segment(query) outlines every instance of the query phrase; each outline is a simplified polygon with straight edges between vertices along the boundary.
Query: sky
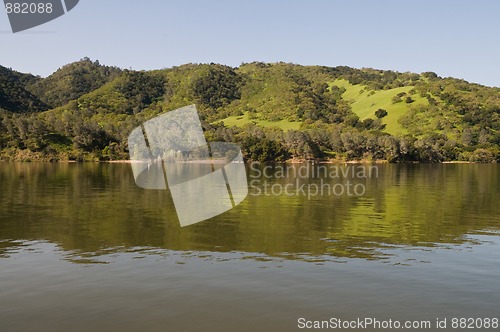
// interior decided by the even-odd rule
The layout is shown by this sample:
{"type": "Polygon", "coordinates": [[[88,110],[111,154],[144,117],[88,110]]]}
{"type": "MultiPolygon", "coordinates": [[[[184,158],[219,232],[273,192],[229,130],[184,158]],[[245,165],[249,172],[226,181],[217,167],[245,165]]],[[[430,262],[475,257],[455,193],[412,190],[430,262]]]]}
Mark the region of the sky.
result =
{"type": "Polygon", "coordinates": [[[306,65],[365,67],[415,72],[433,71],[443,77],[451,76],[490,86],[500,86],[500,1],[427,0],[423,1],[399,0],[301,0],[231,0],[184,0],[180,1],[156,0],[80,0],[78,6],[62,17],[28,31],[12,34],[6,12],[0,9],[0,65],[46,77],[65,64],[87,57],[107,65],[143,70],[167,68],[187,63],[220,63],[237,67],[243,62],[261,61],[268,62],[282,61],[306,65]]]}

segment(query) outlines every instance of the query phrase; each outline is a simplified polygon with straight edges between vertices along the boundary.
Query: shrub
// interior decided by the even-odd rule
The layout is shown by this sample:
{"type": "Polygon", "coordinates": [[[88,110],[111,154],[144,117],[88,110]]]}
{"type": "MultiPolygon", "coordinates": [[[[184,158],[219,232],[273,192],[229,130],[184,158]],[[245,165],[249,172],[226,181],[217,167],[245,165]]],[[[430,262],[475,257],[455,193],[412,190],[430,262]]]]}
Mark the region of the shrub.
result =
{"type": "Polygon", "coordinates": [[[375,110],[375,116],[380,119],[388,115],[388,112],[386,110],[382,109],[379,108],[376,112],[375,110]]]}

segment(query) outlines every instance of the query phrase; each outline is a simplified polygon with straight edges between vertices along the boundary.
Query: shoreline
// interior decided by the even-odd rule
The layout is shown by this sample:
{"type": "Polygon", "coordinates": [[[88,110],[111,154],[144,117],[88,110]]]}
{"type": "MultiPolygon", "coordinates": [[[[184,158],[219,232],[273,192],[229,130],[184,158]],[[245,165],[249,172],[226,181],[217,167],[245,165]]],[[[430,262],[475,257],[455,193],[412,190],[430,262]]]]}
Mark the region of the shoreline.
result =
{"type": "MultiPolygon", "coordinates": [[[[250,164],[255,162],[265,164],[288,164],[292,165],[297,164],[307,164],[305,163],[316,164],[375,164],[379,165],[384,164],[498,164],[495,161],[486,163],[466,161],[454,161],[432,162],[410,161],[392,163],[386,160],[370,160],[366,159],[356,160],[339,160],[339,159],[323,160],[290,159],[285,161],[274,161],[260,162],[247,160],[242,163],[246,164],[250,164]]],[[[95,160],[83,160],[79,161],[73,160],[46,160],[39,159],[35,160],[0,160],[0,163],[59,163],[63,164],[68,163],[74,164],[83,163],[90,163],[127,164],[142,163],[141,161],[127,160],[111,160],[107,161],[105,160],[101,161],[95,160]]],[[[209,162],[205,160],[206,161],[195,161],[183,162],[186,164],[205,164],[209,162]]],[[[213,160],[213,162],[219,164],[225,162],[220,160],[213,160]]]]}

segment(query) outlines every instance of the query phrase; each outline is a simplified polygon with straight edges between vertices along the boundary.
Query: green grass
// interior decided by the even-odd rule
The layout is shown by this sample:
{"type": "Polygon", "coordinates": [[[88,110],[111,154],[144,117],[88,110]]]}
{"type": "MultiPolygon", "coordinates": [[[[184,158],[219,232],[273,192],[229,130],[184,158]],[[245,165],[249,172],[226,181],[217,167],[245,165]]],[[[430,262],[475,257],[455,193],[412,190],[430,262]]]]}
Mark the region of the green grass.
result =
{"type": "Polygon", "coordinates": [[[353,85],[346,80],[342,79],[338,79],[330,84],[345,88],[346,90],[342,96],[345,100],[350,101],[353,112],[357,114],[361,120],[369,118],[376,119],[375,115],[375,111],[380,108],[385,109],[389,114],[381,120],[386,126],[385,131],[394,135],[406,133],[406,129],[402,128],[398,121],[400,117],[406,113],[412,105],[428,105],[427,99],[423,98],[418,94],[411,95],[414,102],[410,104],[403,102],[393,104],[391,99],[399,93],[404,92],[409,93],[413,88],[412,86],[396,88],[388,90],[379,90],[373,91],[362,85],[353,85]]]}
{"type": "MultiPolygon", "coordinates": [[[[428,105],[428,101],[418,94],[410,95],[409,92],[414,88],[411,86],[403,87],[386,90],[369,90],[365,85],[353,85],[342,78],[330,83],[330,86],[335,85],[346,89],[342,96],[343,98],[351,103],[352,110],[362,120],[369,118],[376,119],[375,112],[380,108],[384,109],[389,113],[381,120],[386,126],[384,131],[393,135],[404,134],[408,131],[400,125],[398,121],[412,106],[419,105],[428,105]],[[415,102],[408,104],[403,101],[395,104],[392,101],[393,97],[402,92],[407,93],[415,102]]],[[[299,130],[302,122],[291,122],[287,120],[283,120],[274,122],[260,119],[258,112],[255,119],[250,119],[248,112],[241,116],[231,116],[216,122],[217,123],[223,122],[228,127],[234,126],[241,127],[247,124],[252,123],[262,127],[277,127],[284,131],[293,130],[299,130]]]]}
{"type": "Polygon", "coordinates": [[[258,119],[250,119],[248,111],[241,116],[231,116],[221,120],[216,121],[216,123],[224,122],[225,125],[229,127],[235,126],[237,127],[241,127],[247,124],[253,123],[259,126],[264,127],[276,127],[281,129],[284,131],[295,130],[299,130],[302,122],[292,122],[287,120],[275,121],[276,122],[258,119]]]}

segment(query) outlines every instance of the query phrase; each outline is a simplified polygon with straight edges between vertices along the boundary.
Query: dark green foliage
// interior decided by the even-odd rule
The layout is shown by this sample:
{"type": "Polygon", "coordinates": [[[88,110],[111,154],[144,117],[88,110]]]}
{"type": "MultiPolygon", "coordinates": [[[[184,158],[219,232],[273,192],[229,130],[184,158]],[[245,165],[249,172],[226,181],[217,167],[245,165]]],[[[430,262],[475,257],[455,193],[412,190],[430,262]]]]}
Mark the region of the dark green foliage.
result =
{"type": "Polygon", "coordinates": [[[371,90],[385,90],[400,87],[413,85],[420,80],[420,75],[413,73],[402,73],[386,70],[379,70],[370,68],[356,69],[343,66],[332,68],[325,68],[324,70],[330,74],[338,78],[343,78],[349,81],[350,83],[355,85],[359,84],[366,85],[371,90]]]}
{"type": "Polygon", "coordinates": [[[38,80],[27,86],[28,90],[38,97],[45,103],[53,108],[67,104],[70,101],[78,98],[85,94],[97,89],[120,75],[121,70],[116,67],[101,66],[98,61],[92,62],[89,58],[85,58],[78,62],[72,63],[61,68],[47,78],[38,80]]]}
{"type": "Polygon", "coordinates": [[[18,113],[31,112],[37,112],[47,110],[49,107],[41,101],[38,97],[26,90],[26,86],[35,82],[38,82],[40,79],[32,75],[19,73],[11,70],[4,67],[0,66],[0,109],[18,113]]]}
{"type": "Polygon", "coordinates": [[[422,77],[430,79],[434,79],[438,78],[438,75],[436,73],[432,72],[423,72],[421,75],[422,77]]]}
{"type": "Polygon", "coordinates": [[[239,99],[241,95],[240,91],[241,79],[231,67],[213,64],[212,64],[205,70],[203,70],[193,83],[192,90],[195,98],[202,104],[213,109],[217,109],[227,105],[233,101],[239,99]]]}
{"type": "Polygon", "coordinates": [[[242,148],[246,151],[245,156],[248,159],[262,162],[279,161],[284,161],[289,159],[290,155],[288,152],[279,142],[270,140],[269,138],[258,139],[254,137],[246,137],[242,142],[242,148]]]}
{"type": "Polygon", "coordinates": [[[126,71],[119,81],[116,86],[116,90],[124,96],[129,102],[128,109],[125,111],[129,113],[133,112],[137,113],[150,105],[154,102],[159,101],[165,93],[165,77],[160,74],[154,74],[143,72],[138,72],[126,71]]]}
{"type": "Polygon", "coordinates": [[[387,116],[388,112],[386,110],[382,109],[377,109],[379,110],[375,111],[375,116],[380,119],[386,116],[387,116]]]}

